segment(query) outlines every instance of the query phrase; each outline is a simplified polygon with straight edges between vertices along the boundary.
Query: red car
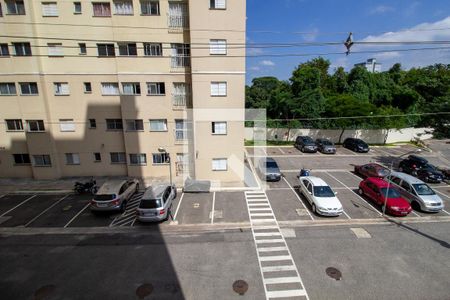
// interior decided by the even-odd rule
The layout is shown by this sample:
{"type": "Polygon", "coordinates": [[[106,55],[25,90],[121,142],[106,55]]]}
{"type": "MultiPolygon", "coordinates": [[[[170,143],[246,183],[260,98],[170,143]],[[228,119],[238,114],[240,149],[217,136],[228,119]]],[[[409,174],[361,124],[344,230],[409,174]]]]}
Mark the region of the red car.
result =
{"type": "Polygon", "coordinates": [[[406,200],[402,198],[399,192],[394,186],[383,180],[379,178],[370,177],[360,182],[359,187],[359,195],[365,195],[377,204],[383,206],[387,198],[386,208],[386,212],[393,215],[400,216],[405,216],[409,214],[412,210],[410,203],[406,200]]]}
{"type": "Polygon", "coordinates": [[[390,172],[389,169],[381,165],[374,163],[371,163],[363,165],[358,165],[354,167],[354,172],[359,175],[363,176],[365,178],[370,177],[374,177],[383,178],[389,175],[390,172]]]}

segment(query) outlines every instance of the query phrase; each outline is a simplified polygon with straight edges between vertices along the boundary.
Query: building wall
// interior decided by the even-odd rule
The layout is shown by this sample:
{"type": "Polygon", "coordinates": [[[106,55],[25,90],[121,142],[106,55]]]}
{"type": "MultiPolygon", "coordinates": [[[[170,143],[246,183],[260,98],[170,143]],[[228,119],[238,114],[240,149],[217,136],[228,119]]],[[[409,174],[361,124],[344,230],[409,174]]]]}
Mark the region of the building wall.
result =
{"type": "MultiPolygon", "coordinates": [[[[236,157],[243,162],[243,123],[229,124],[229,135],[220,138],[222,145],[236,145],[219,149],[210,146],[219,139],[211,135],[211,124],[198,124],[199,131],[192,133],[190,141],[175,141],[175,119],[188,119],[187,110],[172,106],[172,83],[186,83],[191,85],[193,108],[244,108],[245,78],[245,48],[231,49],[228,54],[242,56],[238,58],[195,58],[201,55],[209,56],[208,44],[200,49],[195,43],[207,43],[212,38],[224,38],[231,43],[245,43],[245,1],[228,0],[226,10],[209,10],[209,0],[197,0],[188,2],[190,30],[168,29],[169,0],[160,0],[160,16],[144,16],[140,14],[140,1],[133,0],[134,12],[132,16],[114,15],[113,2],[110,1],[113,14],[109,17],[93,17],[92,2],[82,1],[82,14],[73,14],[73,1],[57,1],[59,17],[42,17],[41,1],[25,1],[25,15],[7,15],[5,2],[0,0],[3,10],[2,22],[17,22],[21,24],[1,24],[3,35],[22,36],[15,38],[0,37],[0,43],[10,43],[9,51],[13,53],[12,42],[31,42],[33,56],[25,57],[14,56],[0,57],[0,82],[16,82],[17,96],[0,96],[2,107],[0,114],[0,177],[31,177],[42,179],[72,176],[130,176],[168,178],[168,168],[166,164],[156,165],[152,163],[152,153],[158,153],[158,148],[163,148],[171,154],[173,176],[183,179],[175,167],[176,154],[195,149],[201,153],[204,160],[192,161],[192,173],[203,179],[237,181],[236,172],[227,171],[219,173],[211,171],[211,159],[215,157],[236,157]],[[104,96],[101,91],[101,82],[140,82],[141,95],[126,95],[104,96]],[[45,120],[45,133],[20,132],[7,132],[4,119],[22,119],[25,127],[25,120],[45,120]],[[191,68],[172,68],[170,43],[191,44],[191,68]],[[50,154],[52,163],[50,167],[38,167],[33,165],[15,166],[12,153],[50,154]],[[210,96],[210,84],[211,80],[228,81],[228,97],[215,98],[210,96]],[[98,57],[97,42],[110,40],[115,42],[116,57],[98,57]],[[137,57],[120,57],[117,41],[137,42],[137,57]],[[143,42],[163,43],[163,57],[144,56],[143,42]],[[37,82],[39,94],[35,96],[21,96],[18,82],[37,82]],[[148,96],[146,82],[164,82],[166,93],[161,96],[148,96]],[[129,164],[129,153],[144,153],[148,156],[146,166],[133,166],[129,164]],[[166,119],[168,129],[164,132],[150,132],[149,119],[166,119]],[[126,119],[143,119],[144,130],[136,132],[126,131],[126,119]],[[64,57],[49,57],[47,43],[62,43],[64,57]],[[109,152],[127,152],[127,164],[111,164],[109,152]],[[107,131],[105,121],[107,119],[123,119],[124,130],[107,131]],[[70,94],[62,96],[54,94],[54,82],[69,83],[70,94]],[[60,119],[73,119],[75,132],[60,132],[60,119]],[[78,153],[81,161],[80,165],[67,165],[65,153],[78,153]],[[80,55],[78,43],[86,43],[87,55],[80,55]],[[92,93],[84,93],[84,82],[91,82],[92,93]],[[89,119],[96,119],[97,129],[89,129],[89,119]],[[101,153],[102,162],[94,162],[94,152],[101,153]],[[234,30],[216,33],[215,30],[234,30]],[[62,24],[75,24],[70,27],[62,24]]],[[[190,158],[196,159],[193,151],[190,158]]]]}

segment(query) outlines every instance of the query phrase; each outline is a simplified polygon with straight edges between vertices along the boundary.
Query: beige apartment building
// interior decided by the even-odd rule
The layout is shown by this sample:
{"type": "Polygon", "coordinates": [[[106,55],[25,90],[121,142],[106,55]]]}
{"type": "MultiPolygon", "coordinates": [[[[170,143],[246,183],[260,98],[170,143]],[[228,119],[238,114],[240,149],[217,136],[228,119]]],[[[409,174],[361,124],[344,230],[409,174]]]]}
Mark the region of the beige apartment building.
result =
{"type": "Polygon", "coordinates": [[[245,86],[245,35],[246,9],[244,0],[164,0],[74,1],[0,0],[0,177],[48,179],[77,176],[123,176],[168,179],[170,166],[175,182],[181,182],[186,176],[229,183],[242,182],[244,170],[244,125],[243,118],[245,86]]]}

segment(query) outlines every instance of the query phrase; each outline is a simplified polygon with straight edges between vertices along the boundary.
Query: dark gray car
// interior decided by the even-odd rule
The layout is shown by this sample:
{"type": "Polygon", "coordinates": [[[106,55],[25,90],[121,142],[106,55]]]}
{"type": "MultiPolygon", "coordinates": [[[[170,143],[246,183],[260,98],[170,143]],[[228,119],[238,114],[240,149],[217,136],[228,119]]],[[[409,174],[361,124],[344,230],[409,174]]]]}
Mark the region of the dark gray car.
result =
{"type": "Polygon", "coordinates": [[[319,152],[326,154],[335,154],[336,152],[336,148],[335,146],[330,140],[322,138],[318,138],[320,139],[316,139],[316,144],[319,152]]]}
{"type": "Polygon", "coordinates": [[[296,139],[295,144],[294,146],[302,152],[306,152],[315,153],[317,152],[317,148],[316,144],[312,138],[308,136],[298,136],[296,139]]]}
{"type": "Polygon", "coordinates": [[[281,172],[276,162],[273,158],[268,157],[260,160],[258,164],[258,170],[260,173],[263,179],[267,181],[280,181],[282,176],[281,172]]]}

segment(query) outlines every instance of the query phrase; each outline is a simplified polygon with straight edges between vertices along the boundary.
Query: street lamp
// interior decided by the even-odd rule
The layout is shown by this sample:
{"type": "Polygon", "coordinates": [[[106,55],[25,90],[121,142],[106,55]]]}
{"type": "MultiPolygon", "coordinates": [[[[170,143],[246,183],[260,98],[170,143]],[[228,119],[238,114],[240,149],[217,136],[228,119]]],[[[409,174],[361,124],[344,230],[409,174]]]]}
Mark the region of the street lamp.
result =
{"type": "Polygon", "coordinates": [[[171,162],[170,155],[166,150],[165,148],[161,147],[159,147],[158,150],[160,153],[164,153],[165,155],[166,161],[164,162],[168,163],[169,168],[170,184],[171,186],[172,184],[172,175],[171,162]]]}
{"type": "MultiPolygon", "coordinates": [[[[388,185],[387,190],[385,195],[384,204],[382,208],[382,214],[384,217],[386,208],[388,195],[389,193],[389,189],[391,184],[390,179],[393,168],[394,159],[392,159],[390,166],[388,178],[388,185]]],[[[399,158],[400,158],[406,155],[414,153],[418,153],[422,152],[422,149],[415,149],[417,150],[410,151],[399,156],[396,157],[399,158]]]]}

